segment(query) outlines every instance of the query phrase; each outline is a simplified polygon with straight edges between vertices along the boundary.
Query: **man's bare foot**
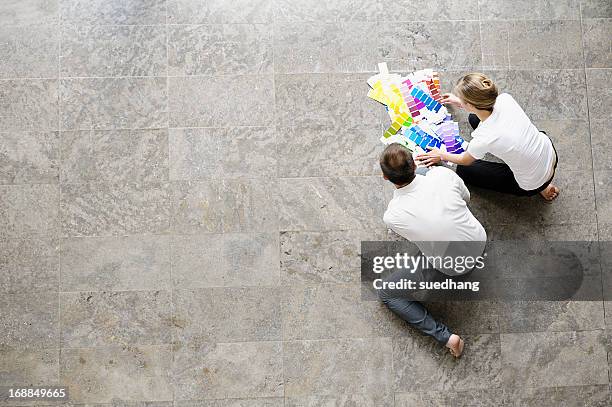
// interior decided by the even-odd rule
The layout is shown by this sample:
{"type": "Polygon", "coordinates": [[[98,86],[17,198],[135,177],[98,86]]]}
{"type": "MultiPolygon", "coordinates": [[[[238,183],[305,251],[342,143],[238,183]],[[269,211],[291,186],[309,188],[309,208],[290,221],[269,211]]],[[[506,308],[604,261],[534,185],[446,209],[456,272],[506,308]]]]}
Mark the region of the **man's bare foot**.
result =
{"type": "Polygon", "coordinates": [[[455,358],[460,358],[463,351],[464,345],[464,341],[458,335],[454,334],[452,334],[449,339],[446,345],[447,349],[448,347],[450,352],[455,358]]]}
{"type": "Polygon", "coordinates": [[[548,201],[552,201],[556,198],[557,198],[560,192],[560,189],[553,184],[550,184],[546,189],[540,192],[540,193],[544,199],[548,201]]]}

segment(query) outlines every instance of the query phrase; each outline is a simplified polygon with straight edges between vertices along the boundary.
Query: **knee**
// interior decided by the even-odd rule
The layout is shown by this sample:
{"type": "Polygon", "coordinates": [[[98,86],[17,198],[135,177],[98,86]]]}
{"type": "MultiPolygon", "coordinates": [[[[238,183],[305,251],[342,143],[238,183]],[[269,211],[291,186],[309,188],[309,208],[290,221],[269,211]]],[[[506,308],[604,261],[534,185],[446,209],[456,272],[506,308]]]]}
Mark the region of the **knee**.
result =
{"type": "Polygon", "coordinates": [[[381,289],[379,290],[377,290],[378,297],[381,302],[386,305],[388,304],[388,297],[385,291],[381,289]]]}
{"type": "Polygon", "coordinates": [[[471,113],[468,116],[468,121],[472,129],[476,129],[480,121],[480,120],[475,114],[471,113]]]}
{"type": "Polygon", "coordinates": [[[457,165],[456,170],[456,174],[461,178],[463,178],[465,175],[466,167],[462,165],[457,165]]]}

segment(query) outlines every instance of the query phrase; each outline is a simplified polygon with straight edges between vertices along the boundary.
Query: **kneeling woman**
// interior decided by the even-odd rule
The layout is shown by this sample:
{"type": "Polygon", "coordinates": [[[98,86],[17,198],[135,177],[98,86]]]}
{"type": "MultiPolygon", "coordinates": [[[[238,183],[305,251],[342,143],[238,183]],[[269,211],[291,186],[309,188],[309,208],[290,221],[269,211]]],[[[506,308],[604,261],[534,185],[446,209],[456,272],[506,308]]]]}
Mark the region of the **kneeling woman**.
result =
{"type": "Polygon", "coordinates": [[[536,128],[513,97],[506,93],[499,94],[496,85],[482,73],[469,73],[458,81],[453,94],[444,94],[441,102],[465,109],[471,113],[468,119],[474,130],[467,151],[461,154],[451,154],[435,149],[416,157],[421,163],[430,166],[443,160],[458,164],[456,173],[468,184],[501,192],[522,196],[542,195],[546,200],[551,201],[557,197],[560,191],[552,182],[555,172],[558,158],[555,148],[547,135],[536,128]],[[482,160],[486,153],[491,153],[505,162],[497,163],[482,160]]]}

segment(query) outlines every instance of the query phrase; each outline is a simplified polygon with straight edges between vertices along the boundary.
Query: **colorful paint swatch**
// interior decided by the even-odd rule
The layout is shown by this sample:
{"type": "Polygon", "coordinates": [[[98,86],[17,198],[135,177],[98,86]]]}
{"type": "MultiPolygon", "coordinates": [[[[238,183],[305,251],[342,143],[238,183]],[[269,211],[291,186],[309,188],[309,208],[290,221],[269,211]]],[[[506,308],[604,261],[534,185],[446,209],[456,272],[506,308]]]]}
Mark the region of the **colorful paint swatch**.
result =
{"type": "Polygon", "coordinates": [[[416,87],[413,87],[410,94],[416,99],[422,102],[429,110],[433,110],[437,113],[442,107],[442,105],[424,92],[420,89],[416,87]]]}
{"type": "Polygon", "coordinates": [[[438,73],[430,69],[426,69],[414,72],[404,77],[397,74],[390,74],[386,64],[379,64],[379,73],[369,78],[367,82],[371,87],[368,96],[384,105],[391,119],[391,124],[385,131],[380,140],[385,144],[398,143],[405,146],[413,151],[420,149],[426,151],[432,148],[440,148],[445,145],[446,150],[453,153],[459,153],[463,151],[464,140],[459,136],[458,124],[452,118],[444,106],[440,103],[441,97],[440,81],[438,73]]]}

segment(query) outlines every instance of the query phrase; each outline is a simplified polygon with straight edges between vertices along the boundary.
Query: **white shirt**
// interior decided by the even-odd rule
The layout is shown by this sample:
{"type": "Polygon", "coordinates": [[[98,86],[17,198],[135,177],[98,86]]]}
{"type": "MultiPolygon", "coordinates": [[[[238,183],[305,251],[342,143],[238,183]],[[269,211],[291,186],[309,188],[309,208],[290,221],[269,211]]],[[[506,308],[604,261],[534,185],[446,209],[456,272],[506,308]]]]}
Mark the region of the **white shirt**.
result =
{"type": "Polygon", "coordinates": [[[462,255],[477,257],[483,253],[487,237],[484,228],[467,207],[470,198],[470,194],[463,181],[450,169],[443,167],[434,167],[429,170],[425,176],[417,175],[411,183],[394,191],[394,195],[384,215],[383,220],[388,227],[403,237],[415,243],[425,256],[444,256],[448,249],[444,242],[458,241],[465,242],[482,242],[482,244],[472,244],[468,246],[470,252],[462,255]]]}
{"type": "Polygon", "coordinates": [[[485,120],[480,122],[478,126],[472,133],[472,138],[466,151],[475,158],[482,159],[486,153],[490,153],[501,159],[510,167],[519,186],[525,190],[533,190],[539,188],[552,177],[554,169],[555,155],[552,143],[548,137],[537,130],[518,103],[508,93],[501,93],[497,98],[491,115],[485,120]]]}

